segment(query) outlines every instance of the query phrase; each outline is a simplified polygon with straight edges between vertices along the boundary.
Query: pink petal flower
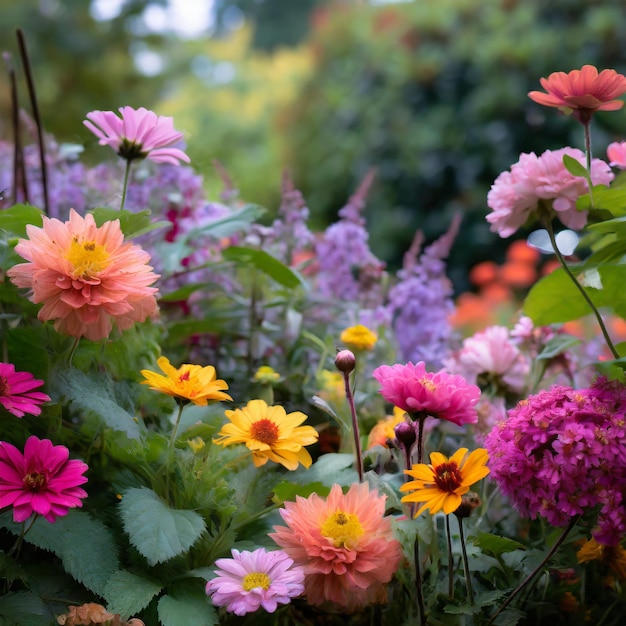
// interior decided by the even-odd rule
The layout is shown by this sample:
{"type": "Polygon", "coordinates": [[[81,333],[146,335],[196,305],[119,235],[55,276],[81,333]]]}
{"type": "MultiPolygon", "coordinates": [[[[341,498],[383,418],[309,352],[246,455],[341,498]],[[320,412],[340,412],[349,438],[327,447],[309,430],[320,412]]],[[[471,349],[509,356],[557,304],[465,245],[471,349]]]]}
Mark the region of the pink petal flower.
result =
{"type": "Polygon", "coordinates": [[[50,397],[45,393],[32,390],[43,385],[44,381],[36,379],[29,372],[16,372],[14,365],[7,363],[0,363],[0,403],[7,411],[20,418],[27,413],[34,415],[41,415],[40,403],[49,401],[50,397]]]}
{"type": "Polygon", "coordinates": [[[626,169],[626,142],[612,142],[607,148],[607,156],[609,160],[609,165],[612,167],[616,167],[620,169],[626,169]]]}

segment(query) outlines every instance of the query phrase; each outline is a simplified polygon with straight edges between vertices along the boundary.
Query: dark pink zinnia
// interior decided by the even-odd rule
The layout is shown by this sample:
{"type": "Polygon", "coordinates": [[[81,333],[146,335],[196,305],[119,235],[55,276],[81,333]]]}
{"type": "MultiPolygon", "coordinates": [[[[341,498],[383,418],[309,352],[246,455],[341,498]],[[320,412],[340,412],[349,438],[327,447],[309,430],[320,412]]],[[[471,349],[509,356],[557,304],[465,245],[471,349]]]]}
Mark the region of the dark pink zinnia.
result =
{"type": "Polygon", "coordinates": [[[69,450],[63,445],[54,446],[51,441],[31,436],[26,442],[23,455],[12,443],[0,442],[0,509],[13,505],[13,518],[15,522],[24,522],[34,513],[42,516],[50,522],[54,522],[58,516],[65,516],[71,508],[83,506],[81,499],[86,497],[87,493],[79,486],[88,481],[84,474],[89,467],[81,460],[69,460],[69,450]]]}
{"type": "Polygon", "coordinates": [[[13,364],[7,363],[0,363],[0,403],[7,411],[20,418],[27,413],[34,415],[40,415],[41,411],[40,404],[50,400],[49,396],[42,392],[33,390],[43,385],[44,381],[36,379],[28,372],[16,372],[13,364]]]}
{"type": "Polygon", "coordinates": [[[476,405],[480,397],[480,389],[475,385],[468,383],[462,375],[452,375],[442,370],[436,373],[426,372],[425,362],[409,363],[405,365],[397,364],[391,366],[383,365],[374,370],[373,375],[381,385],[381,393],[386,401],[402,409],[414,417],[425,417],[430,416],[460,425],[477,422],[476,405]]]}

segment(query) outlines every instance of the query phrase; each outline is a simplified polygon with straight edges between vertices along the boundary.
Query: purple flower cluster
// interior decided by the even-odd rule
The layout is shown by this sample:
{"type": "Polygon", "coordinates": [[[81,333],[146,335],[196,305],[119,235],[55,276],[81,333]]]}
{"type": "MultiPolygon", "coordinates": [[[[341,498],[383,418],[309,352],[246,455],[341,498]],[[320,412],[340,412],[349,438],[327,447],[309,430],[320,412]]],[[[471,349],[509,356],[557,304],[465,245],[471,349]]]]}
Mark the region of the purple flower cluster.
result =
{"type": "Polygon", "coordinates": [[[585,514],[598,507],[597,525],[592,534],[598,542],[617,545],[626,532],[626,503],[625,499],[626,469],[626,387],[617,382],[599,379],[588,388],[577,390],[564,386],[554,386],[522,401],[508,413],[508,419],[499,423],[485,439],[485,446],[489,454],[492,477],[522,515],[534,518],[541,516],[554,526],[565,526],[573,516],[585,514]]]}

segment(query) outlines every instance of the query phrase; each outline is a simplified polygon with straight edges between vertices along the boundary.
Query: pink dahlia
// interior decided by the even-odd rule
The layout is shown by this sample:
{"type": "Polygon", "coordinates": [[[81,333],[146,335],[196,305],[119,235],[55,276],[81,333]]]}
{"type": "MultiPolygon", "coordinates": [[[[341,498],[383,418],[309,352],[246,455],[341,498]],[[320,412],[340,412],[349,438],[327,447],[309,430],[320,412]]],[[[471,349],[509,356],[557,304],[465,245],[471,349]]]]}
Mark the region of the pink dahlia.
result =
{"type": "Polygon", "coordinates": [[[42,516],[50,522],[54,522],[58,516],[65,516],[71,508],[83,506],[81,500],[88,495],[80,486],[88,481],[84,474],[89,467],[81,460],[69,460],[69,450],[63,445],[54,446],[50,440],[41,440],[35,436],[30,436],[26,442],[23,455],[12,443],[0,442],[0,508],[13,505],[13,518],[15,522],[24,522],[34,513],[42,516]]]}
{"type": "Polygon", "coordinates": [[[41,415],[40,404],[51,400],[48,395],[35,389],[43,385],[44,381],[36,379],[28,372],[16,372],[14,365],[7,363],[0,363],[0,403],[7,411],[20,418],[26,414],[41,415]]]}
{"type": "MultiPolygon", "coordinates": [[[[491,230],[498,233],[503,238],[510,236],[531,219],[537,218],[538,209],[547,210],[552,217],[556,216],[566,226],[575,230],[582,229],[587,223],[587,212],[576,210],[576,200],[589,191],[586,178],[572,175],[563,165],[563,156],[568,155],[584,165],[586,161],[584,153],[577,149],[567,147],[554,151],[548,150],[538,157],[533,153],[522,153],[518,162],[511,167],[510,171],[502,172],[496,179],[487,196],[487,203],[492,211],[486,218],[491,225],[491,230]]],[[[599,159],[593,159],[591,165],[591,179],[594,185],[607,185],[613,180],[614,176],[607,163],[599,159]]]]}
{"type": "Polygon", "coordinates": [[[597,510],[597,526],[593,535],[599,542],[617,544],[626,532],[626,504],[624,490],[626,480],[626,387],[614,381],[610,382],[600,379],[589,388],[577,390],[564,386],[555,386],[530,397],[508,412],[508,419],[498,423],[484,441],[490,460],[491,477],[522,515],[534,518],[541,516],[554,526],[566,526],[574,516],[597,510]]]}
{"type": "Polygon", "coordinates": [[[87,120],[83,121],[84,125],[99,138],[99,145],[108,145],[116,151],[120,156],[128,161],[146,158],[157,163],[168,163],[174,165],[179,165],[181,160],[189,164],[190,159],[180,148],[174,147],[183,139],[183,134],[175,130],[173,126],[173,117],[157,116],[154,112],[141,107],[136,110],[129,106],[119,108],[121,117],[111,111],[93,111],[87,114],[87,120]]]}
{"type": "Polygon", "coordinates": [[[626,142],[612,142],[607,148],[607,156],[609,160],[609,165],[612,167],[616,167],[619,169],[626,169],[626,142]]]}
{"type": "Polygon", "coordinates": [[[409,362],[405,365],[397,364],[391,366],[383,365],[374,370],[373,375],[381,385],[381,393],[386,401],[414,416],[425,417],[429,416],[452,422],[460,426],[467,423],[474,423],[478,420],[475,406],[480,397],[480,390],[476,385],[468,383],[462,375],[452,375],[443,370],[435,373],[427,372],[424,362],[413,363],[409,362]]]}
{"type": "Polygon", "coordinates": [[[55,329],[61,333],[76,337],[82,336],[95,341],[108,337],[115,323],[120,330],[124,330],[156,313],[157,307],[155,296],[157,289],[151,286],[158,277],[148,264],[150,256],[138,246],[125,241],[118,220],[106,222],[98,228],[92,215],[81,216],[72,209],[68,222],[62,222],[56,219],[43,218],[43,228],[27,225],[28,239],[22,239],[14,250],[29,262],[18,264],[8,270],[7,274],[18,287],[31,289],[30,299],[36,303],[44,303],[38,314],[39,320],[54,320],[55,329]]]}
{"type": "Polygon", "coordinates": [[[268,612],[273,613],[279,604],[289,604],[292,598],[301,595],[304,591],[304,573],[301,567],[293,567],[294,561],[283,551],[266,551],[263,547],[251,552],[231,549],[232,558],[223,558],[216,561],[218,567],[216,571],[217,577],[209,581],[206,586],[206,593],[211,596],[213,604],[217,606],[226,606],[227,611],[240,616],[256,611],[261,607],[268,612]]]}
{"type": "Polygon", "coordinates": [[[386,584],[392,579],[402,557],[401,544],[394,538],[390,518],[384,516],[386,496],[379,496],[376,491],[370,492],[367,483],[354,483],[344,496],[340,485],[334,484],[326,500],[315,493],[307,498],[296,496],[296,502],[287,502],[280,512],[287,526],[274,526],[275,532],[269,535],[297,564],[303,567],[305,575],[304,583],[307,602],[317,605],[329,601],[350,609],[372,603],[386,602],[386,584]]]}

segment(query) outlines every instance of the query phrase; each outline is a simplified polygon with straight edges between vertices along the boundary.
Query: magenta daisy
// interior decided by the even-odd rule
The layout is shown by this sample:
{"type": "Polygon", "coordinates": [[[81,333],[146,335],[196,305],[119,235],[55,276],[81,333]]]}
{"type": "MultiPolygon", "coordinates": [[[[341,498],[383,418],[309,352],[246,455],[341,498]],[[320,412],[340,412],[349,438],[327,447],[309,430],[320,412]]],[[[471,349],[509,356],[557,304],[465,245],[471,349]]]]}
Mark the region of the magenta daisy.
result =
{"type": "Polygon", "coordinates": [[[475,385],[468,383],[463,376],[449,374],[443,370],[434,373],[426,371],[425,362],[409,363],[405,365],[397,364],[391,366],[383,365],[374,370],[373,375],[381,385],[381,393],[386,401],[404,410],[415,419],[430,416],[460,425],[477,422],[476,405],[480,397],[480,389],[475,385]]]}
{"type": "Polygon", "coordinates": [[[0,363],[0,403],[7,411],[20,418],[26,414],[41,415],[40,404],[51,400],[48,395],[35,389],[43,385],[44,381],[36,379],[28,372],[16,372],[13,364],[7,363],[0,363]]]}
{"type": "Polygon", "coordinates": [[[24,522],[34,513],[42,516],[50,522],[54,522],[58,516],[65,516],[71,508],[83,506],[81,499],[86,497],[87,493],[79,486],[88,481],[84,474],[89,468],[83,461],[69,459],[69,450],[63,445],[54,446],[51,441],[31,436],[26,442],[23,455],[12,443],[0,442],[0,509],[13,505],[13,518],[15,522],[24,522]]]}
{"type": "Polygon", "coordinates": [[[226,606],[227,611],[240,616],[256,611],[261,607],[268,612],[273,613],[279,604],[289,604],[292,598],[302,594],[304,590],[304,571],[299,567],[293,567],[294,561],[283,551],[266,551],[263,547],[251,552],[232,549],[232,558],[223,558],[216,561],[217,568],[215,577],[206,584],[206,593],[211,596],[213,604],[217,606],[226,606]]]}

